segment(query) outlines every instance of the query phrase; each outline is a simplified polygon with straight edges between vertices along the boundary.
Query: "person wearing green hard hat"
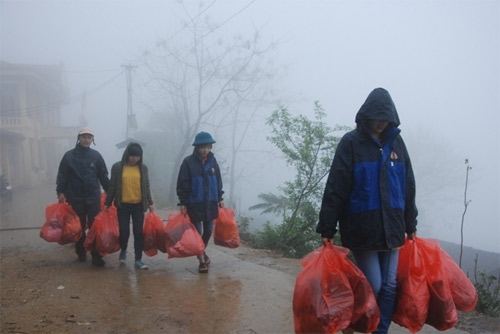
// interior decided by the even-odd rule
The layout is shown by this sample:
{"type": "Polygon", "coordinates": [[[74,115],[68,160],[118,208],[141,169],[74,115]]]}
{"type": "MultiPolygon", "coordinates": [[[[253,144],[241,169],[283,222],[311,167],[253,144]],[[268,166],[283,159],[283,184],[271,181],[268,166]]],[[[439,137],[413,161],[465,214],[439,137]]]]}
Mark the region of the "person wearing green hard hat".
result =
{"type": "MultiPolygon", "coordinates": [[[[212,234],[214,225],[214,221],[218,216],[218,207],[224,207],[222,195],[224,194],[220,169],[218,164],[212,151],[213,144],[216,142],[210,134],[202,131],[196,135],[193,143],[194,149],[192,154],[184,158],[179,171],[177,183],[177,194],[181,212],[188,215],[191,221],[201,235],[206,248],[212,234]]],[[[211,261],[204,250],[203,255],[198,256],[200,273],[207,273],[211,261]]]]}

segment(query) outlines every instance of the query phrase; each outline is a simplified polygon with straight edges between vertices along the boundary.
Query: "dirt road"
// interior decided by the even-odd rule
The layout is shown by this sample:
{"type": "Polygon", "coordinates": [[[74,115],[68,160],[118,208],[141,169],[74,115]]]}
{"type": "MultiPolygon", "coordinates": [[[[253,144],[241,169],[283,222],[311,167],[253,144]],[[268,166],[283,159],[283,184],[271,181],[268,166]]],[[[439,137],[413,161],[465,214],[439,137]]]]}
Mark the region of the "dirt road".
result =
{"type": "Polygon", "coordinates": [[[117,263],[117,253],[105,257],[106,263],[104,268],[93,267],[90,263],[77,263],[71,247],[45,245],[36,251],[17,248],[2,249],[2,331],[16,333],[76,333],[89,331],[100,333],[293,333],[293,317],[291,311],[291,299],[294,281],[293,275],[242,260],[238,256],[238,251],[210,248],[212,263],[208,276],[197,273],[197,260],[193,258],[167,260],[166,254],[144,259],[150,270],[135,270],[132,259],[125,265],[117,263]]]}
{"type": "MultiPolygon", "coordinates": [[[[246,247],[232,250],[210,245],[208,251],[212,259],[209,273],[201,276],[197,271],[197,260],[193,258],[169,259],[163,254],[143,259],[150,265],[150,270],[136,270],[131,259],[125,265],[119,264],[116,253],[105,257],[106,265],[102,268],[94,267],[89,263],[77,263],[72,247],[46,243],[42,240],[37,248],[26,247],[2,248],[1,268],[2,318],[2,333],[246,333],[293,333],[292,297],[296,274],[300,269],[297,260],[283,259],[264,251],[255,251],[246,247]]],[[[409,333],[394,324],[391,333],[409,333]]],[[[421,333],[438,333],[433,328],[427,328],[421,333]]],[[[448,333],[466,333],[458,330],[452,330],[448,333]]],[[[129,258],[133,256],[129,251],[129,258]]]]}
{"type": "MultiPolygon", "coordinates": [[[[118,252],[105,257],[106,265],[102,267],[93,267],[90,262],[80,263],[76,261],[73,245],[60,246],[54,243],[48,243],[39,237],[39,229],[10,229],[14,227],[28,227],[36,223],[41,227],[43,215],[40,211],[40,201],[26,201],[22,208],[9,216],[2,216],[1,251],[1,316],[0,327],[2,333],[253,333],[293,333],[292,297],[296,276],[301,268],[298,260],[284,258],[264,250],[256,250],[243,246],[236,249],[228,249],[210,244],[207,251],[212,260],[208,274],[198,274],[196,258],[167,259],[167,255],[162,253],[153,257],[144,256],[143,260],[150,266],[150,270],[138,270],[133,267],[132,237],[129,244],[127,264],[118,263],[118,252]]],[[[393,324],[390,333],[409,333],[406,329],[393,324]]],[[[437,333],[438,331],[426,326],[421,333],[437,333]]],[[[468,333],[453,328],[446,333],[468,333]]]]}

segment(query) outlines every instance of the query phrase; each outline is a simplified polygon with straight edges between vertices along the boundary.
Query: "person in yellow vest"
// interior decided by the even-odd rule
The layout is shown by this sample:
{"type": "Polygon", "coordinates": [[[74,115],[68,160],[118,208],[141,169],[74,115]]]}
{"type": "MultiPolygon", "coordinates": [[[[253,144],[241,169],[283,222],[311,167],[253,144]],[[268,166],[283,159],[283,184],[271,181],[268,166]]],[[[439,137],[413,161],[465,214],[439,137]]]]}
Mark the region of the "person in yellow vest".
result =
{"type": "Polygon", "coordinates": [[[143,162],[143,149],[138,143],[130,142],[123,153],[122,159],[114,164],[111,169],[111,177],[105,201],[105,209],[106,211],[113,202],[117,209],[120,235],[119,238],[121,250],[119,256],[119,260],[122,264],[126,262],[127,247],[130,234],[130,219],[132,219],[132,227],[134,239],[135,266],[140,269],[148,269],[148,266],[142,262],[143,245],[144,243],[143,231],[144,217],[147,210],[154,211],[153,202],[151,193],[147,166],[143,162]]]}

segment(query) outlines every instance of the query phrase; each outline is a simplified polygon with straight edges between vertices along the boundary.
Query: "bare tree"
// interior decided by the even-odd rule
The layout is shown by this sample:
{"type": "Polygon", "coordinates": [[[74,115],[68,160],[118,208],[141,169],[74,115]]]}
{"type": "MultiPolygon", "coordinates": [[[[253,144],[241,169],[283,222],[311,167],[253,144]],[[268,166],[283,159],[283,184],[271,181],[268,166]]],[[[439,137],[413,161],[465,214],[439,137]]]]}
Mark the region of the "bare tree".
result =
{"type": "Polygon", "coordinates": [[[461,227],[461,239],[460,248],[459,265],[460,269],[461,268],[463,249],[463,232],[464,220],[467,209],[471,201],[467,199],[468,179],[469,171],[470,171],[472,167],[470,167],[468,159],[465,159],[466,169],[465,187],[464,194],[464,210],[462,214],[461,227]]]}
{"type": "Polygon", "coordinates": [[[262,46],[260,31],[255,31],[249,38],[237,34],[226,41],[220,28],[224,25],[212,23],[207,13],[209,8],[200,6],[195,16],[185,10],[186,19],[180,32],[166,39],[158,41],[155,49],[144,52],[144,66],[148,72],[149,80],[148,87],[155,87],[156,99],[162,101],[156,113],[169,115],[162,118],[169,121],[168,128],[171,132],[169,137],[174,139],[168,145],[176,145],[171,173],[168,198],[170,202],[174,201],[177,172],[184,156],[189,153],[192,141],[198,131],[210,129],[214,132],[219,145],[219,138],[223,138],[225,145],[230,147],[229,168],[229,190],[230,201],[234,202],[234,184],[242,172],[236,169],[237,154],[241,152],[240,148],[258,112],[262,106],[272,102],[273,92],[267,87],[274,75],[268,55],[274,47],[274,42],[262,46]]]}

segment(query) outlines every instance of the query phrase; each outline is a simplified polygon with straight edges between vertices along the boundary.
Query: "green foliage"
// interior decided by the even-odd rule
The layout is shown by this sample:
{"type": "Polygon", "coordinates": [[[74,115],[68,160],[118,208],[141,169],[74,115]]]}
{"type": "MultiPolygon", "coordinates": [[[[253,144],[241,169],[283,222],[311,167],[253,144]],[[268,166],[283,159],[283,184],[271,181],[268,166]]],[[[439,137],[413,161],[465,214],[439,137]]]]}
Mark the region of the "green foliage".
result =
{"type": "Polygon", "coordinates": [[[239,236],[241,240],[252,246],[254,246],[254,241],[255,237],[254,236],[250,231],[249,229],[251,218],[244,216],[240,215],[237,221],[238,229],[239,236]]]}
{"type": "Polygon", "coordinates": [[[338,126],[334,128],[327,126],[325,120],[326,114],[320,104],[316,102],[314,110],[315,120],[310,120],[303,115],[293,116],[284,106],[274,111],[268,119],[266,123],[272,127],[272,135],[266,138],[279,149],[285,157],[287,164],[295,169],[296,173],[294,180],[285,182],[286,183],[278,189],[283,193],[278,195],[269,193],[258,195],[263,202],[251,207],[252,210],[262,210],[262,213],[274,213],[283,220],[280,224],[266,223],[262,231],[256,232],[256,244],[263,248],[276,250],[289,257],[301,257],[319,246],[320,242],[319,235],[315,232],[324,186],[324,177],[328,174],[333,156],[337,145],[341,137],[333,135],[335,131],[344,131],[350,128],[338,126]]]}
{"type": "Polygon", "coordinates": [[[286,210],[292,206],[289,199],[282,195],[279,196],[271,193],[266,194],[262,193],[258,195],[258,198],[263,200],[264,202],[255,205],[248,208],[251,210],[262,210],[261,214],[271,213],[278,215],[286,215],[286,210]]]}
{"type": "Polygon", "coordinates": [[[268,220],[264,225],[262,230],[257,230],[255,234],[254,247],[262,249],[270,249],[280,251],[275,246],[278,245],[279,237],[279,233],[275,226],[273,226],[268,220]]]}
{"type": "Polygon", "coordinates": [[[496,317],[500,316],[500,275],[498,278],[493,275],[488,275],[483,271],[476,271],[476,275],[475,279],[476,281],[475,285],[478,295],[478,302],[476,308],[477,311],[483,313],[487,315],[496,317]]]}

